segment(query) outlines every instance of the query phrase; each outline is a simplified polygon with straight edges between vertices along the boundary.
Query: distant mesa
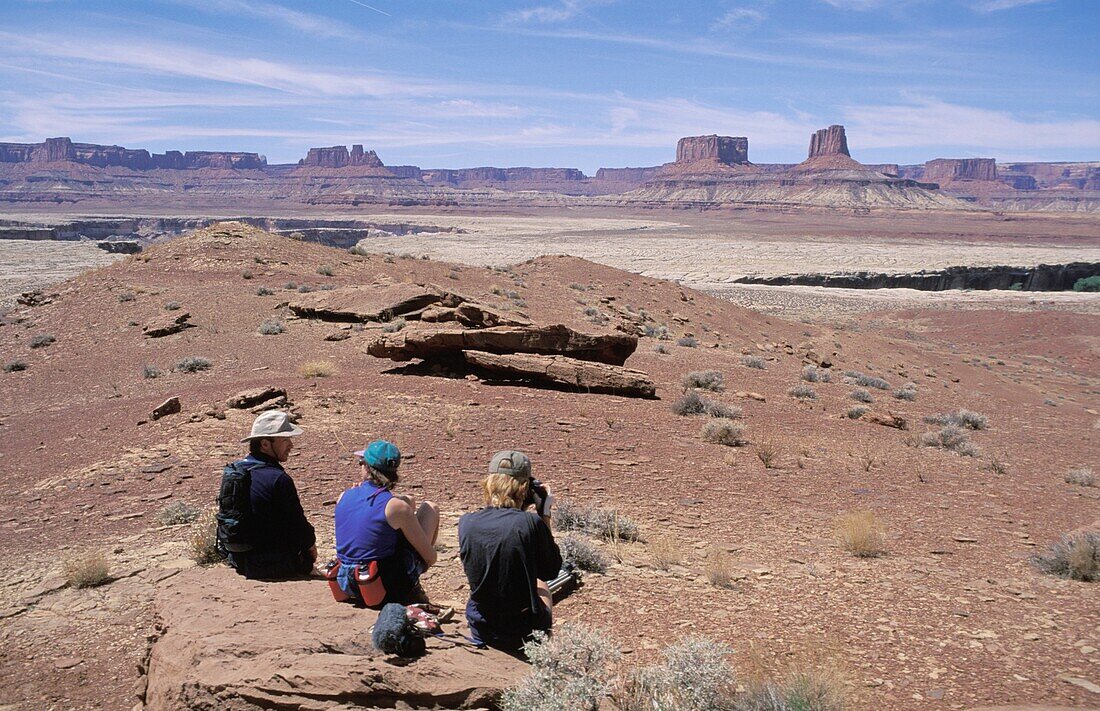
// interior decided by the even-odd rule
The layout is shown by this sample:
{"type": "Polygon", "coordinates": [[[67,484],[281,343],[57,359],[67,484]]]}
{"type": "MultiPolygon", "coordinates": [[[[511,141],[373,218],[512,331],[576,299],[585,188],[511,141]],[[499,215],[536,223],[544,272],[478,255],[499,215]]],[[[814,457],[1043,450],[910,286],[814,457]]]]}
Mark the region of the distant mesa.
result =
{"type": "Polygon", "coordinates": [[[727,165],[739,165],[748,164],[748,137],[717,136],[719,135],[709,135],[686,137],[679,139],[677,144],[676,163],[691,163],[701,161],[714,161],[727,165]]]}
{"type": "Polygon", "coordinates": [[[306,157],[298,162],[298,166],[309,167],[342,168],[350,166],[359,167],[382,168],[383,164],[374,150],[364,152],[363,144],[353,144],[350,154],[345,145],[326,147],[310,148],[306,157]]]}
{"type": "Polygon", "coordinates": [[[267,164],[265,157],[255,153],[233,152],[189,151],[185,153],[178,151],[168,151],[163,154],[152,154],[144,149],[127,149],[120,146],[79,143],[73,143],[69,137],[48,138],[42,143],[32,144],[10,143],[0,143],[0,163],[27,163],[36,164],[68,162],[100,167],[120,167],[135,170],[215,168],[220,169],[264,169],[267,164]]]}
{"type": "Polygon", "coordinates": [[[967,159],[935,159],[924,164],[923,180],[943,183],[961,180],[998,181],[998,173],[995,158],[969,158],[967,159]]]}
{"type": "Polygon", "coordinates": [[[827,128],[818,130],[811,136],[808,155],[808,159],[822,156],[841,155],[851,157],[848,147],[844,125],[832,125],[827,128]]]}

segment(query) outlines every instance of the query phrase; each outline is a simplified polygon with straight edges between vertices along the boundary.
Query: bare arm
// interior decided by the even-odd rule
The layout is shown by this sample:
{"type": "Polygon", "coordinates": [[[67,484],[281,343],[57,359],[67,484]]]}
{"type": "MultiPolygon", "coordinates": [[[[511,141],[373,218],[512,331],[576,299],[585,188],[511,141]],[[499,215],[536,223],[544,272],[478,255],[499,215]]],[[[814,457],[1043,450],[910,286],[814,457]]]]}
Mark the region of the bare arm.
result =
{"type": "Polygon", "coordinates": [[[385,513],[387,522],[394,528],[401,531],[409,543],[424,561],[427,566],[433,566],[437,560],[437,554],[428,533],[423,530],[412,506],[409,502],[403,498],[394,497],[386,505],[385,513]]]}

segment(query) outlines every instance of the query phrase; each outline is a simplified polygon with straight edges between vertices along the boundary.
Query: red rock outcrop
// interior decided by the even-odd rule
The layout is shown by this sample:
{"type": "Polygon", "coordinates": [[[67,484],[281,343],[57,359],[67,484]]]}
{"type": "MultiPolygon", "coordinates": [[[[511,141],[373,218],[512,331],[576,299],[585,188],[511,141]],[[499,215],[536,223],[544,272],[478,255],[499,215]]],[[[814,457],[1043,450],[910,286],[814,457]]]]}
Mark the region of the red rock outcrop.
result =
{"type": "Polygon", "coordinates": [[[310,148],[305,158],[300,160],[298,165],[305,167],[342,168],[350,166],[361,167],[380,168],[384,165],[373,150],[364,152],[363,144],[353,144],[350,154],[346,146],[339,146],[310,148]]]}
{"type": "Polygon", "coordinates": [[[727,165],[736,165],[748,163],[748,138],[712,135],[706,135],[680,138],[677,144],[676,163],[688,163],[706,160],[714,160],[727,165]]]}
{"type": "Polygon", "coordinates": [[[536,184],[541,183],[551,184],[573,181],[583,181],[588,178],[581,170],[573,168],[542,168],[520,167],[510,168],[479,167],[462,169],[434,169],[422,171],[421,180],[431,184],[450,184],[456,186],[476,186],[509,183],[536,184]]]}
{"type": "Polygon", "coordinates": [[[957,180],[969,180],[994,181],[998,179],[995,158],[971,158],[969,159],[936,159],[925,163],[922,179],[926,181],[939,182],[949,182],[957,180]]]}
{"type": "Polygon", "coordinates": [[[589,392],[614,394],[619,396],[651,398],[655,396],[655,385],[646,373],[618,366],[581,360],[558,355],[512,354],[498,354],[469,350],[463,352],[464,361],[476,368],[504,380],[515,379],[560,385],[589,392]]]}
{"type": "Polygon", "coordinates": [[[827,128],[816,131],[811,137],[808,155],[808,159],[823,156],[837,155],[850,156],[844,127],[840,125],[832,125],[827,128]]]}

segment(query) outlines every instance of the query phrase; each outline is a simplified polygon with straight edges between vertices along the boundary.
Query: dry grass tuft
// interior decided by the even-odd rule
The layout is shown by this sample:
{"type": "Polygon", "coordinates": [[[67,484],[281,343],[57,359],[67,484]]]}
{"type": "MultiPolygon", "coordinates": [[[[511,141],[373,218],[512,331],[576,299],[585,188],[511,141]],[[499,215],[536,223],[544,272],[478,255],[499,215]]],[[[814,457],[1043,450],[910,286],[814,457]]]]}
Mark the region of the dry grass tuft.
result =
{"type": "Polygon", "coordinates": [[[1092,469],[1087,467],[1080,467],[1068,471],[1064,478],[1065,482],[1070,484],[1087,487],[1091,487],[1095,486],[1095,477],[1092,469]]]}
{"type": "Polygon", "coordinates": [[[652,538],[648,545],[651,561],[654,567],[660,570],[667,570],[674,565],[679,565],[682,561],[682,552],[679,545],[673,538],[666,536],[652,538]]]}
{"type": "Polygon", "coordinates": [[[299,373],[302,377],[309,378],[319,378],[332,376],[336,371],[335,366],[326,361],[311,361],[302,363],[299,367],[299,373]]]}
{"type": "Polygon", "coordinates": [[[1042,572],[1049,574],[1080,581],[1091,582],[1100,580],[1100,534],[1092,530],[1066,536],[1052,545],[1045,554],[1037,555],[1033,561],[1042,572]]]}
{"type": "Polygon", "coordinates": [[[728,588],[732,587],[733,575],[728,552],[718,546],[714,546],[710,550],[707,557],[707,564],[706,571],[707,577],[711,584],[720,588],[728,588]]]}
{"type": "Polygon", "coordinates": [[[772,440],[766,439],[762,439],[753,444],[753,450],[757,457],[767,469],[773,468],[777,465],[779,456],[779,450],[777,445],[772,440]]]}
{"type": "Polygon", "coordinates": [[[682,380],[682,385],[685,391],[692,388],[707,390],[714,392],[721,392],[725,389],[724,384],[724,375],[720,372],[716,370],[704,370],[702,371],[692,371],[685,375],[682,380]]]}
{"type": "Polygon", "coordinates": [[[727,446],[741,446],[745,444],[744,429],[741,425],[728,418],[723,417],[707,421],[701,431],[701,437],[705,442],[719,444],[727,446]]]}
{"type": "Polygon", "coordinates": [[[69,558],[64,565],[64,573],[67,583],[70,587],[79,589],[100,586],[110,581],[109,563],[105,554],[100,551],[88,551],[69,558]]]}
{"type": "Polygon", "coordinates": [[[885,534],[880,523],[871,511],[856,511],[838,517],[835,527],[838,542],[847,550],[857,557],[876,557],[885,554],[885,534]]]}
{"type": "Polygon", "coordinates": [[[189,542],[189,549],[192,559],[200,565],[209,565],[221,561],[223,556],[217,551],[216,539],[217,525],[216,510],[212,508],[201,515],[194,524],[189,542]]]}

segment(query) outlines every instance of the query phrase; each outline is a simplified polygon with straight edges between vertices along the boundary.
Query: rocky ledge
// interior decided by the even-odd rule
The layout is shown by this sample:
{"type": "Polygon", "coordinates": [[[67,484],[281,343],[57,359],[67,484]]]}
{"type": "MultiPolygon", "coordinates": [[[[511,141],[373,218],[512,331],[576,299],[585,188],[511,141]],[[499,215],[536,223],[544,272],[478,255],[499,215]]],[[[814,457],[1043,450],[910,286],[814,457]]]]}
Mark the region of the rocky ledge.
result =
{"type": "Polygon", "coordinates": [[[201,709],[225,711],[251,711],[255,709],[291,709],[305,711],[360,708],[453,709],[496,709],[502,690],[525,674],[527,665],[503,653],[428,639],[428,654],[412,661],[377,652],[371,645],[369,629],[377,613],[333,601],[323,579],[272,583],[246,580],[227,567],[197,568],[176,575],[161,586],[156,597],[161,633],[152,645],[146,673],[145,706],[152,710],[201,709]]]}

